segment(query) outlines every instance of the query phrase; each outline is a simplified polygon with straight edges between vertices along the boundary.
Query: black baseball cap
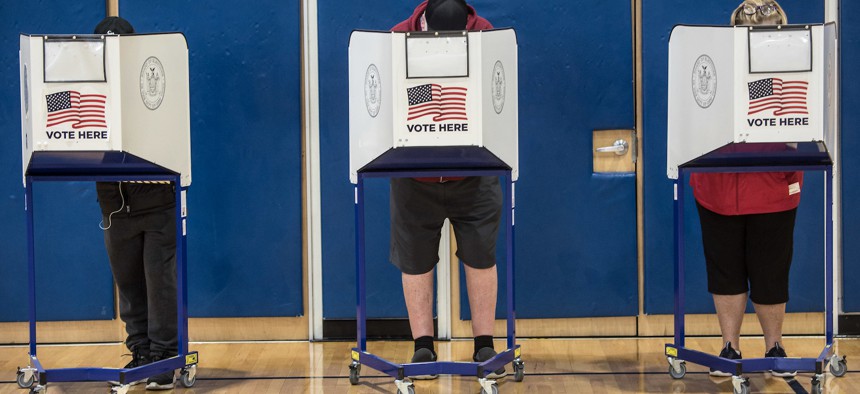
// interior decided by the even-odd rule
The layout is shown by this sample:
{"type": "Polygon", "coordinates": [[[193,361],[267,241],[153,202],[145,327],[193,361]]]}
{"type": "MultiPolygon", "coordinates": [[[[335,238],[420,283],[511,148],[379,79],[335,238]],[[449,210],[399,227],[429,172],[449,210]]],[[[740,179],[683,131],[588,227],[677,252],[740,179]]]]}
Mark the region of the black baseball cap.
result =
{"type": "Polygon", "coordinates": [[[464,30],[466,27],[469,10],[465,0],[429,0],[425,12],[425,17],[429,30],[435,30],[439,31],[448,30],[464,30]]]}
{"type": "Polygon", "coordinates": [[[98,23],[94,30],[94,34],[130,34],[134,33],[134,27],[126,20],[117,16],[108,16],[98,23]]]}

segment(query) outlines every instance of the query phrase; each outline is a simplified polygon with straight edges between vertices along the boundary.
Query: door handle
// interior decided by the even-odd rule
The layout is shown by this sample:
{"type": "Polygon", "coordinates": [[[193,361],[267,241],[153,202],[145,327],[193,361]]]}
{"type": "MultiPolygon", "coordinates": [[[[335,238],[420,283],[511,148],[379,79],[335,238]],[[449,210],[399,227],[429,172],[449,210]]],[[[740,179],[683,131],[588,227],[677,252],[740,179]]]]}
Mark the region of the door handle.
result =
{"type": "Polygon", "coordinates": [[[612,146],[602,147],[596,148],[595,151],[600,153],[613,152],[617,155],[621,156],[626,154],[629,148],[629,145],[626,140],[619,139],[614,142],[612,146]]]}

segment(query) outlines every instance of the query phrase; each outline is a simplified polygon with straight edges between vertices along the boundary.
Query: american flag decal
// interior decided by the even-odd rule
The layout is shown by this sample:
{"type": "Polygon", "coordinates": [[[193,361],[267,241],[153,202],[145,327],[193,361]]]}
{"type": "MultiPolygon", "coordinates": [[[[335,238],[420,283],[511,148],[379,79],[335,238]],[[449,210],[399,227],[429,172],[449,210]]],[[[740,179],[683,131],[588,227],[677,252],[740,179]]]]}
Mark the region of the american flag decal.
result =
{"type": "Polygon", "coordinates": [[[98,94],[81,94],[77,91],[64,91],[52,94],[46,96],[48,114],[46,127],[52,127],[67,123],[71,123],[71,128],[77,129],[90,127],[91,128],[106,128],[105,111],[106,96],[98,94]]]}
{"type": "Polygon", "coordinates": [[[407,118],[408,122],[425,116],[432,116],[433,121],[440,121],[455,120],[468,121],[466,113],[466,106],[467,88],[454,86],[448,87],[443,87],[438,84],[426,84],[408,88],[407,91],[409,108],[407,118]]]}
{"type": "Polygon", "coordinates": [[[773,110],[773,115],[777,116],[791,114],[808,114],[807,105],[807,96],[808,82],[804,81],[784,81],[778,78],[767,78],[748,83],[749,93],[749,108],[748,115],[752,115],[764,111],[773,110]]]}

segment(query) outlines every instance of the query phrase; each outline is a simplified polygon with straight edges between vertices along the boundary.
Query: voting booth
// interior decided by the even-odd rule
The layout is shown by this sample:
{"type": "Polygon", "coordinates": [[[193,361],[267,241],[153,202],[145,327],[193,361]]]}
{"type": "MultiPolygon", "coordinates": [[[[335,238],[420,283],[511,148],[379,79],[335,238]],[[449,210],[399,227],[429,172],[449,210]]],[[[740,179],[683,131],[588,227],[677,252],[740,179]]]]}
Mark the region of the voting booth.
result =
{"type": "Polygon", "coordinates": [[[188,49],[184,35],[178,33],[129,35],[20,35],[20,53],[22,171],[25,190],[28,238],[30,345],[30,366],[18,370],[18,385],[36,392],[44,391],[48,381],[116,381],[115,392],[126,392],[129,383],[170,370],[181,369],[181,382],[189,387],[195,383],[197,352],[188,352],[186,286],[186,191],[191,182],[188,49]],[[179,356],[130,369],[87,368],[63,369],[44,369],[36,356],[35,269],[33,183],[44,181],[120,181],[174,183],[176,193],[178,326],[179,356]]]}
{"type": "Polygon", "coordinates": [[[813,149],[830,158],[836,142],[837,130],[835,98],[836,66],[836,25],[823,25],[718,27],[706,26],[678,26],[673,29],[670,42],[669,57],[667,176],[676,180],[680,164],[695,165],[695,161],[717,150],[732,144],[755,143],[801,143],[796,151],[783,154],[788,156],[813,149]]]}
{"type": "MultiPolygon", "coordinates": [[[[516,35],[512,28],[480,32],[417,32],[401,33],[356,31],[351,35],[349,49],[350,181],[356,184],[358,171],[372,171],[376,166],[393,165],[385,161],[411,151],[412,161],[399,163],[406,167],[429,164],[420,162],[426,157],[413,155],[424,150],[395,150],[412,147],[441,148],[425,150],[434,152],[453,151],[452,147],[469,147],[464,151],[475,152],[470,165],[494,165],[510,167],[514,182],[518,176],[518,108],[516,35]]],[[[438,165],[458,164],[442,162],[438,165]]]]}
{"type": "Polygon", "coordinates": [[[486,375],[508,363],[513,363],[516,381],[523,380],[523,367],[514,333],[513,236],[513,183],[518,177],[518,79],[516,34],[512,28],[488,31],[394,32],[353,31],[349,44],[349,115],[350,181],[355,184],[357,284],[358,311],[357,316],[358,347],[353,348],[349,382],[358,384],[362,364],[394,377],[399,393],[414,393],[409,376],[443,374],[476,375],[484,392],[495,393],[498,387],[486,375]],[[372,177],[444,177],[448,176],[500,176],[505,178],[507,191],[503,209],[506,219],[507,265],[508,349],[484,363],[444,362],[408,364],[395,364],[366,352],[364,249],[364,179],[372,177]]]}
{"type": "MultiPolygon", "coordinates": [[[[30,164],[39,164],[43,152],[69,152],[63,156],[80,158],[88,155],[74,152],[124,152],[181,176],[181,185],[186,188],[191,182],[188,53],[187,43],[181,33],[170,34],[49,36],[41,35],[20,35],[20,52],[22,140],[22,163],[25,176],[30,164]]],[[[72,160],[67,167],[75,167],[78,163],[72,160]]],[[[48,155],[56,158],[64,154],[48,155]]]]}
{"type": "Polygon", "coordinates": [[[666,344],[665,352],[670,364],[669,374],[678,380],[686,374],[685,360],[732,373],[735,393],[749,393],[749,382],[742,373],[773,370],[813,372],[812,392],[820,392],[827,365],[833,374],[841,377],[846,371],[845,359],[835,354],[833,343],[832,169],[839,130],[836,108],[837,40],[835,24],[814,25],[750,26],[675,26],[671,35],[669,45],[667,175],[674,180],[675,242],[675,344],[666,344]],[[684,206],[685,172],[754,172],[799,170],[825,172],[826,191],[825,228],[825,294],[826,346],[817,358],[769,358],[728,360],[684,347],[684,206]]]}

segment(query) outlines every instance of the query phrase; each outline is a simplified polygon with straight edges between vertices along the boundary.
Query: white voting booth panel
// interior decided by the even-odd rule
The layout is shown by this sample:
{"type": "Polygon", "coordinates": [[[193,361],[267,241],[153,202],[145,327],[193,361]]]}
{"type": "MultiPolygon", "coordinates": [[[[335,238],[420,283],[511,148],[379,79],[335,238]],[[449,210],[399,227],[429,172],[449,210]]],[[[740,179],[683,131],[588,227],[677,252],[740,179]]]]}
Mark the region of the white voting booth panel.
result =
{"type": "Polygon", "coordinates": [[[669,49],[667,176],[677,180],[679,166],[727,144],[733,143],[786,142],[823,142],[826,148],[833,149],[837,133],[834,90],[836,73],[836,32],[834,24],[812,25],[715,27],[711,26],[677,26],[672,30],[669,49]]]}
{"type": "Polygon", "coordinates": [[[356,183],[358,170],[392,148],[410,147],[483,146],[512,168],[512,179],[518,178],[518,81],[516,35],[513,28],[479,32],[413,32],[409,33],[354,31],[350,37],[349,52],[350,168],[350,181],[356,183]]]}
{"type": "Polygon", "coordinates": [[[181,33],[118,35],[47,36],[41,35],[20,35],[20,59],[22,127],[22,165],[25,174],[33,151],[124,151],[180,174],[182,187],[191,184],[188,50],[185,38],[181,33]]]}

